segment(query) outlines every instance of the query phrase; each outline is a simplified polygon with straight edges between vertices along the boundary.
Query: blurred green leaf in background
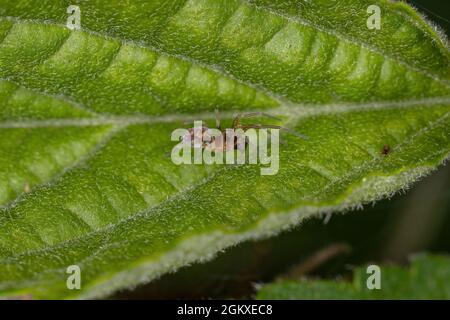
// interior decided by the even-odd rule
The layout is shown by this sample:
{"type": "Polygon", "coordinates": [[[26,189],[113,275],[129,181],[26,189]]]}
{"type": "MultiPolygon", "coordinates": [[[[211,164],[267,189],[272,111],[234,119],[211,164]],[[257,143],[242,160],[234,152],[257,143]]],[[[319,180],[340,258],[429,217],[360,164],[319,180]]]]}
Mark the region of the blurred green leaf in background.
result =
{"type": "Polygon", "coordinates": [[[367,283],[368,275],[367,268],[358,268],[353,272],[355,273],[353,282],[333,281],[301,281],[303,282],[285,281],[264,286],[258,291],[257,299],[282,299],[286,300],[309,299],[331,299],[335,300],[340,299],[450,299],[450,258],[438,256],[420,256],[414,258],[411,265],[407,268],[392,266],[384,266],[380,268],[381,279],[376,289],[372,287],[369,280],[369,286],[367,283]]]}

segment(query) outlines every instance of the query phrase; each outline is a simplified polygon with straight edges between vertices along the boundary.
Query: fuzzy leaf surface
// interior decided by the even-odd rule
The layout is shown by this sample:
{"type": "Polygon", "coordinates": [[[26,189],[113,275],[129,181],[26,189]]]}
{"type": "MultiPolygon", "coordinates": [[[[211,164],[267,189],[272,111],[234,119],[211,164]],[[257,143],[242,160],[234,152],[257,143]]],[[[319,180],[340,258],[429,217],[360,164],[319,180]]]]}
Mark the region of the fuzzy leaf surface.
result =
{"type": "Polygon", "coordinates": [[[297,224],[308,217],[351,208],[383,198],[405,188],[443,162],[450,154],[450,57],[444,40],[407,4],[382,0],[254,1],[211,0],[169,1],[87,1],[80,4],[82,30],[72,31],[66,27],[68,1],[0,1],[0,292],[6,296],[30,294],[35,298],[84,298],[105,296],[118,289],[132,287],[189,264],[211,258],[220,251],[242,241],[272,235],[297,224]],[[282,135],[287,143],[280,148],[280,171],[275,176],[261,176],[258,165],[189,165],[175,166],[169,157],[174,144],[169,137],[174,128],[187,128],[186,120],[203,120],[213,127],[214,109],[219,109],[227,125],[236,113],[260,110],[279,117],[282,124],[309,137],[306,141],[291,135],[282,135]],[[66,290],[66,267],[77,264],[82,270],[82,290],[66,290]],[[366,25],[368,5],[378,4],[382,11],[382,30],[369,30],[366,25]],[[381,152],[389,145],[389,155],[381,152]]]}

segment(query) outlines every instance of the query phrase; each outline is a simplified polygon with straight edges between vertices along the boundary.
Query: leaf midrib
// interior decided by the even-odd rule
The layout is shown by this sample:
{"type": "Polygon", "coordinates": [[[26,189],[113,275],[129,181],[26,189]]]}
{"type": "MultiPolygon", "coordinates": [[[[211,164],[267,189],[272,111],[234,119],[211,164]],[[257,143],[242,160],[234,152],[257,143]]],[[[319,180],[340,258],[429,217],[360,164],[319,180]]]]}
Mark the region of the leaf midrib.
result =
{"type": "MultiPolygon", "coordinates": [[[[94,146],[87,155],[76,161],[73,165],[62,168],[60,172],[47,182],[43,182],[33,187],[33,190],[43,186],[52,186],[66,171],[75,169],[80,166],[92,157],[112,138],[130,126],[135,125],[143,125],[161,123],[184,122],[198,120],[214,120],[216,116],[213,112],[206,112],[202,113],[185,115],[181,114],[174,114],[162,116],[146,116],[142,115],[138,116],[100,116],[97,118],[82,118],[50,120],[34,120],[8,121],[0,122],[0,129],[24,128],[75,127],[102,126],[111,125],[110,132],[94,146]]],[[[291,123],[305,118],[330,114],[338,114],[355,112],[376,110],[399,109],[421,106],[426,107],[440,106],[446,104],[450,104],[450,96],[422,99],[413,99],[406,101],[370,103],[363,103],[326,105],[322,108],[317,108],[312,105],[301,105],[297,104],[285,105],[269,110],[247,110],[248,112],[261,111],[277,116],[283,115],[289,117],[286,122],[287,127],[291,123]]],[[[21,199],[24,193],[20,193],[12,200],[0,206],[0,209],[7,210],[21,199]]],[[[238,112],[221,112],[222,119],[232,119],[239,112],[246,112],[246,109],[238,112]]]]}
{"type": "MultiPolygon", "coordinates": [[[[267,94],[279,102],[280,106],[267,112],[274,114],[282,111],[291,116],[290,120],[321,114],[332,114],[344,112],[352,112],[360,110],[368,110],[403,107],[407,108],[419,105],[432,107],[436,105],[450,103],[450,97],[446,96],[420,100],[384,101],[365,103],[339,104],[332,105],[326,104],[299,105],[283,97],[278,97],[271,91],[251,83],[235,78],[227,72],[216,66],[197,61],[186,56],[174,55],[140,43],[121,39],[93,31],[82,29],[87,33],[119,41],[123,44],[127,43],[154,51],[167,56],[172,56],[204,67],[227,76],[267,94]]],[[[136,124],[146,124],[186,120],[187,115],[197,119],[215,119],[211,112],[197,115],[173,114],[163,116],[148,117],[124,116],[116,117],[102,116],[92,119],[77,119],[59,120],[34,120],[14,122],[0,122],[0,129],[4,128],[25,127],[33,128],[37,126],[44,127],[57,125],[61,127],[78,125],[82,127],[88,125],[121,125],[125,127],[136,124]]],[[[109,228],[113,228],[120,224],[125,223],[130,219],[147,214],[153,207],[149,207],[143,211],[132,216],[121,220],[114,224],[50,246],[35,250],[26,251],[0,260],[2,262],[29,254],[51,250],[60,247],[64,248],[68,243],[77,242],[93,234],[104,232],[109,228]]],[[[340,39],[362,46],[387,58],[402,64],[408,68],[440,82],[450,88],[450,82],[426,71],[417,69],[413,66],[393,58],[361,43],[338,37],[340,39]]],[[[156,205],[156,207],[179,196],[181,192],[177,192],[168,199],[156,205]]],[[[45,24],[45,21],[35,20],[18,20],[19,22],[30,21],[45,24]]],[[[337,36],[336,34],[330,33],[311,24],[307,24],[321,31],[337,36]]],[[[232,117],[237,112],[222,113],[226,117],[232,117]]],[[[448,113],[439,119],[431,123],[430,127],[450,114],[448,113]]],[[[413,136],[424,134],[425,130],[421,130],[413,136]]],[[[213,179],[217,171],[206,179],[213,179]]],[[[64,25],[53,23],[47,23],[64,27],[64,25]]],[[[349,187],[361,182],[357,181],[349,187]]],[[[218,170],[226,170],[225,167],[218,170]]],[[[92,257],[93,253],[86,257],[92,257]]],[[[200,182],[201,186],[205,181],[200,182]]]]}
{"type": "MultiPolygon", "coordinates": [[[[404,109],[421,106],[426,107],[442,106],[450,103],[450,96],[440,96],[431,98],[394,101],[386,101],[362,103],[346,103],[317,105],[311,104],[283,104],[277,107],[268,110],[258,109],[248,109],[232,111],[220,112],[221,118],[230,119],[240,113],[261,111],[272,115],[287,116],[293,121],[308,117],[332,114],[339,114],[351,112],[396,109],[404,109]]],[[[99,114],[97,112],[98,117],[84,118],[71,118],[40,120],[36,120],[0,121],[0,129],[25,128],[69,127],[86,127],[95,126],[114,125],[127,127],[133,125],[139,125],[161,123],[182,122],[198,120],[215,120],[215,115],[213,111],[191,114],[170,114],[159,116],[139,115],[119,116],[99,114]]]]}
{"type": "MultiPolygon", "coordinates": [[[[48,252],[58,248],[64,248],[65,246],[97,234],[104,233],[108,230],[116,228],[119,225],[128,223],[127,221],[136,219],[142,216],[146,216],[152,211],[165,204],[178,198],[186,195],[187,191],[199,188],[206,183],[214,178],[219,173],[226,170],[230,170],[230,167],[224,166],[215,171],[209,176],[198,183],[183,190],[175,193],[159,203],[153,206],[147,208],[133,215],[120,220],[117,222],[84,234],[58,243],[53,245],[47,246],[37,249],[27,250],[14,255],[8,256],[0,259],[0,264],[9,260],[13,260],[23,256],[32,255],[36,253],[48,252]]],[[[429,122],[425,127],[411,135],[398,144],[394,149],[397,153],[407,146],[414,144],[415,140],[430,130],[439,126],[439,123],[450,116],[450,111],[433,121],[429,122]]],[[[366,161],[361,165],[350,171],[346,176],[350,177],[365,168],[369,168],[378,162],[383,160],[383,157],[376,157],[366,161]]],[[[331,181],[322,188],[321,191],[331,188],[336,184],[342,182],[342,178],[331,181]]],[[[361,178],[348,186],[346,190],[351,190],[356,186],[361,185],[361,178]]],[[[436,152],[421,160],[424,164],[428,159],[437,154],[441,153],[448,149],[444,149],[436,152]]],[[[313,206],[320,208],[327,204],[321,205],[309,199],[305,198],[304,200],[312,202],[307,206],[313,206]]],[[[410,167],[404,167],[398,171],[397,174],[406,171],[410,167]]],[[[368,176],[379,176],[381,175],[373,173],[368,176]]],[[[446,154],[445,159],[449,157],[450,153],[446,154]]],[[[87,258],[93,256],[88,254],[87,258]]],[[[342,200],[338,198],[338,202],[342,200]]]]}

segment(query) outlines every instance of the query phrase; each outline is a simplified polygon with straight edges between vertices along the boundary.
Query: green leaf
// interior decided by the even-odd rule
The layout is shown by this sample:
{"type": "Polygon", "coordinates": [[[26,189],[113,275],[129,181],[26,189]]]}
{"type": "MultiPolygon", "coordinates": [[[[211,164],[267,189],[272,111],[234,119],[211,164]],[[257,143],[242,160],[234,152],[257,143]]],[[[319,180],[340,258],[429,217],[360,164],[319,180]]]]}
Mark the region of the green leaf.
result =
{"type": "Polygon", "coordinates": [[[450,299],[450,258],[445,256],[431,256],[423,255],[414,258],[410,267],[406,268],[395,266],[385,266],[380,268],[381,282],[380,280],[381,289],[368,290],[366,281],[373,272],[367,274],[367,268],[360,267],[355,269],[353,282],[335,281],[328,280],[294,281],[283,281],[262,286],[257,295],[257,299],[265,300],[277,299],[288,300],[331,299],[335,300],[346,299],[450,299]]]}
{"type": "Polygon", "coordinates": [[[329,1],[233,1],[229,0],[157,1],[93,1],[80,4],[82,31],[70,31],[66,26],[68,1],[0,1],[0,292],[4,295],[30,294],[35,298],[101,297],[119,289],[153,280],[184,265],[212,258],[216,253],[241,241],[272,235],[297,224],[309,216],[349,209],[389,196],[435,169],[450,153],[450,58],[448,48],[431,26],[406,4],[384,1],[346,0],[333,7],[329,1]],[[276,176],[261,176],[258,166],[173,165],[169,155],[175,143],[169,140],[173,129],[186,127],[186,120],[212,120],[217,107],[228,124],[239,111],[263,110],[282,119],[280,123],[310,137],[307,141],[286,134],[280,152],[280,170],[276,176]],[[377,4],[382,8],[382,30],[366,29],[367,6],[377,4]],[[67,290],[67,266],[79,265],[82,272],[82,290],[67,290]],[[391,150],[387,156],[381,153],[385,145],[391,150]]]}

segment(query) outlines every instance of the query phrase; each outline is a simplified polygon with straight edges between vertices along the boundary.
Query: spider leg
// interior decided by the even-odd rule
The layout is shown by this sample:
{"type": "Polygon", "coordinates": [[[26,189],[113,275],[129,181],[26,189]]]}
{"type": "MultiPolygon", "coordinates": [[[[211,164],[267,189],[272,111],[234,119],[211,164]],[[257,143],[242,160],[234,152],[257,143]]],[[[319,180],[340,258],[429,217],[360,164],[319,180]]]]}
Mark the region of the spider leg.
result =
{"type": "Polygon", "coordinates": [[[282,127],[277,125],[253,124],[249,125],[239,125],[238,128],[244,130],[244,131],[248,129],[282,129],[282,127]]]}
{"type": "Polygon", "coordinates": [[[242,118],[259,117],[266,117],[277,120],[282,120],[278,118],[269,114],[262,112],[250,112],[248,113],[242,113],[237,115],[233,121],[233,123],[232,127],[235,128],[240,125],[240,121],[242,118]]]}
{"type": "Polygon", "coordinates": [[[297,132],[288,128],[282,126],[274,125],[267,125],[256,124],[252,125],[239,126],[237,127],[244,130],[244,131],[251,128],[258,129],[281,129],[286,131],[293,135],[294,135],[305,140],[306,140],[310,139],[308,137],[297,132]]]}
{"type": "Polygon", "coordinates": [[[296,131],[285,127],[281,127],[281,129],[282,129],[293,135],[298,137],[304,140],[309,140],[308,136],[301,134],[296,131]]]}

